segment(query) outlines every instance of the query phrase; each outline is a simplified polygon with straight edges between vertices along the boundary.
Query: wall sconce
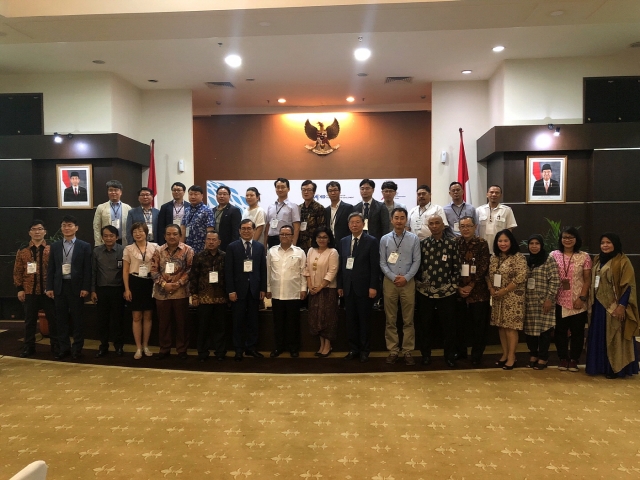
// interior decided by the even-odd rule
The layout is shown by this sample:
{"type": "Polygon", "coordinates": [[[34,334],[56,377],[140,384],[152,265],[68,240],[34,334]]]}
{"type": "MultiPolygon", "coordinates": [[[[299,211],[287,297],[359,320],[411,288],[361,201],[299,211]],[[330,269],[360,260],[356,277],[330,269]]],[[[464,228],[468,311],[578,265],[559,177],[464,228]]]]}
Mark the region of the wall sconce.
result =
{"type": "Polygon", "coordinates": [[[558,126],[555,130],[554,135],[556,137],[560,136],[560,132],[561,128],[559,127],[558,126]]]}

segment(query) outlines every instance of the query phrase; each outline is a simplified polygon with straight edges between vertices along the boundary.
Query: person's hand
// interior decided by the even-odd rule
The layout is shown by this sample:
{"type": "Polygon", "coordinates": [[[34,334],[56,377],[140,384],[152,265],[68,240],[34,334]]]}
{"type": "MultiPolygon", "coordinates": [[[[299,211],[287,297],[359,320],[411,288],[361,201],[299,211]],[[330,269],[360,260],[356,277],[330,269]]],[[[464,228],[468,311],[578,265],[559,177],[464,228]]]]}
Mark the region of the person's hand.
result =
{"type": "Polygon", "coordinates": [[[624,316],[626,309],[627,308],[622,305],[618,305],[612,314],[613,317],[616,318],[622,319],[624,316]]]}
{"type": "Polygon", "coordinates": [[[81,290],[80,295],[81,298],[84,298],[88,296],[89,294],[89,292],[85,290],[81,290]]]}
{"type": "Polygon", "coordinates": [[[339,297],[343,297],[344,295],[344,290],[342,289],[338,289],[337,292],[339,297]]]}
{"type": "Polygon", "coordinates": [[[578,310],[578,309],[582,309],[584,306],[584,302],[579,298],[577,298],[573,303],[573,309],[578,310]]]}
{"type": "Polygon", "coordinates": [[[95,303],[97,303],[98,299],[97,293],[96,292],[92,292],[91,295],[91,301],[95,303]]]}
{"type": "Polygon", "coordinates": [[[494,288],[494,292],[493,295],[495,298],[499,298],[505,295],[506,293],[506,289],[501,289],[495,290],[494,288]]]}
{"type": "Polygon", "coordinates": [[[164,289],[167,293],[171,293],[175,290],[174,283],[165,283],[164,289]]]}
{"type": "Polygon", "coordinates": [[[47,291],[45,291],[45,293],[49,298],[54,299],[54,292],[51,290],[47,291]]]}
{"type": "Polygon", "coordinates": [[[375,298],[377,294],[377,290],[375,289],[370,288],[369,291],[369,298],[373,299],[375,298]]]}
{"type": "Polygon", "coordinates": [[[17,296],[20,302],[25,302],[26,297],[25,296],[25,292],[23,291],[19,291],[21,292],[18,292],[17,296]]]}
{"type": "Polygon", "coordinates": [[[548,299],[544,302],[543,307],[543,312],[544,314],[548,314],[552,311],[553,307],[553,302],[550,300],[548,299]]]}
{"type": "Polygon", "coordinates": [[[125,300],[131,302],[132,300],[132,294],[130,290],[125,290],[123,296],[125,300]]]}
{"type": "Polygon", "coordinates": [[[306,298],[307,294],[307,292],[300,292],[300,299],[303,300],[306,298]]]}
{"type": "Polygon", "coordinates": [[[229,296],[229,300],[232,302],[236,302],[237,300],[237,294],[235,293],[230,293],[229,296]]]}
{"type": "Polygon", "coordinates": [[[406,277],[399,275],[395,277],[394,282],[393,282],[395,286],[400,288],[404,287],[407,283],[406,277]]]}
{"type": "Polygon", "coordinates": [[[266,298],[269,299],[273,298],[272,297],[272,293],[271,292],[267,292],[266,294],[266,298]]]}
{"type": "Polygon", "coordinates": [[[191,301],[192,305],[196,307],[199,306],[199,300],[196,296],[192,296],[192,300],[191,301]]]}
{"type": "MultiPolygon", "coordinates": [[[[261,291],[259,296],[260,300],[264,300],[266,293],[266,292],[261,291]]],[[[271,298],[270,296],[269,298],[271,298]]]]}

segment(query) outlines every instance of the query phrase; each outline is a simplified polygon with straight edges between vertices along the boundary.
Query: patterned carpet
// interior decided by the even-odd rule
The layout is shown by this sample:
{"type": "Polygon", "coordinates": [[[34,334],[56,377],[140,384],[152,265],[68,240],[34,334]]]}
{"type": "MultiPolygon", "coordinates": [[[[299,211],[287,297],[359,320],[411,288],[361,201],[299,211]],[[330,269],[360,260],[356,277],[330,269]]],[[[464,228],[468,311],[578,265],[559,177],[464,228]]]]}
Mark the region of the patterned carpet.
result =
{"type": "Polygon", "coordinates": [[[36,458],[48,462],[50,480],[102,478],[139,480],[157,478],[254,480],[259,478],[372,480],[504,478],[522,479],[559,478],[638,478],[640,474],[640,379],[611,380],[549,369],[538,373],[524,368],[508,372],[496,370],[416,372],[384,374],[305,375],[225,374],[60,363],[4,357],[0,361],[1,390],[0,395],[0,477],[6,479],[36,458]]]}

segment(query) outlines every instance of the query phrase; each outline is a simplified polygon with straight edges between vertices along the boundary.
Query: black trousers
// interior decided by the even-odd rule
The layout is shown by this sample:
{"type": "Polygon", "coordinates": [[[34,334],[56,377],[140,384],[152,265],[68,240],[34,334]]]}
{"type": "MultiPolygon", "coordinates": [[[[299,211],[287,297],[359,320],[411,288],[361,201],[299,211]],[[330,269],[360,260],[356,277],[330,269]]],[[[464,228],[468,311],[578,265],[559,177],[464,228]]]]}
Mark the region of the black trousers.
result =
{"type": "Polygon", "coordinates": [[[84,299],[80,297],[80,292],[73,289],[70,280],[63,280],[62,292],[54,297],[56,312],[56,317],[59,342],[59,349],[60,353],[64,353],[71,352],[77,354],[81,352],[84,344],[84,324],[83,311],[84,299]],[[69,337],[69,323],[70,317],[73,322],[73,344],[72,346],[69,337]]]}
{"type": "Polygon", "coordinates": [[[577,314],[562,318],[562,307],[556,304],[556,316],[555,339],[556,348],[559,359],[573,360],[578,361],[582,353],[584,345],[584,327],[587,321],[587,311],[577,314]],[[570,353],[569,352],[569,345],[568,330],[571,330],[570,353]]]}
{"type": "Polygon", "coordinates": [[[467,348],[471,345],[471,361],[480,361],[486,347],[489,324],[489,302],[480,302],[466,303],[466,301],[458,299],[456,303],[457,307],[456,335],[457,351],[460,358],[465,358],[467,355],[467,348]]]}
{"type": "Polygon", "coordinates": [[[366,296],[361,297],[356,295],[352,288],[345,299],[346,319],[347,332],[350,352],[365,354],[370,354],[370,330],[371,316],[374,300],[366,296]]]}
{"type": "Polygon", "coordinates": [[[197,308],[198,327],[197,346],[198,354],[200,358],[209,357],[209,349],[213,348],[216,356],[226,356],[225,325],[227,304],[200,304],[197,308]]]}
{"type": "Polygon", "coordinates": [[[233,342],[236,352],[242,352],[245,350],[254,350],[257,344],[259,331],[258,320],[260,299],[253,297],[249,290],[244,299],[239,299],[232,304],[233,322],[233,342]]]}
{"type": "Polygon", "coordinates": [[[538,336],[529,335],[525,335],[528,348],[529,348],[531,358],[532,357],[536,357],[541,360],[547,361],[549,357],[549,349],[551,342],[551,334],[552,328],[551,328],[543,332],[538,336]]]}
{"type": "Polygon", "coordinates": [[[274,334],[276,349],[280,351],[288,350],[291,352],[298,352],[300,348],[300,312],[301,300],[284,300],[272,299],[272,306],[274,326],[274,334]]]}
{"type": "Polygon", "coordinates": [[[444,359],[454,361],[456,352],[456,296],[452,295],[447,297],[439,298],[430,298],[418,292],[416,295],[418,299],[419,320],[422,324],[421,332],[423,337],[421,343],[422,347],[421,351],[423,356],[431,356],[433,333],[437,324],[441,329],[443,334],[444,348],[444,359]]]}
{"type": "Polygon", "coordinates": [[[111,340],[115,349],[122,348],[124,344],[124,319],[123,315],[124,305],[124,300],[123,295],[124,291],[124,287],[96,287],[96,293],[98,298],[97,303],[97,324],[98,336],[101,343],[99,347],[100,351],[107,351],[109,347],[109,341],[111,340]]]}
{"type": "Polygon", "coordinates": [[[51,347],[51,351],[55,354],[58,350],[59,343],[56,320],[54,300],[43,294],[38,295],[34,294],[27,294],[25,297],[24,307],[25,311],[25,334],[24,345],[25,349],[31,350],[35,350],[35,341],[38,317],[39,310],[43,310],[47,318],[49,326],[49,334],[51,347]]]}

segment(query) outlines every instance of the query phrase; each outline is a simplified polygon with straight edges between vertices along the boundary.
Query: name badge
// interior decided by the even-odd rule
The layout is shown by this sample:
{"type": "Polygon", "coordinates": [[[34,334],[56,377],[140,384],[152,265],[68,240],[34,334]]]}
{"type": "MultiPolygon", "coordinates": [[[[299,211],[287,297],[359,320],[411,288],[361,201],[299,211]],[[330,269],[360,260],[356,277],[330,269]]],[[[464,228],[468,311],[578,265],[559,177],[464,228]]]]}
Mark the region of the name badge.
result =
{"type": "Polygon", "coordinates": [[[563,279],[561,282],[561,289],[564,290],[570,290],[570,283],[569,279],[563,279]]]}
{"type": "Polygon", "coordinates": [[[306,221],[302,221],[300,227],[300,231],[306,231],[307,227],[307,223],[306,221]]]}
{"type": "Polygon", "coordinates": [[[270,222],[270,227],[274,229],[277,229],[278,225],[278,219],[276,218],[272,218],[270,222]]]}
{"type": "Polygon", "coordinates": [[[218,272],[216,271],[213,271],[209,272],[209,283],[218,283],[218,272]]]}
{"type": "Polygon", "coordinates": [[[37,271],[37,263],[35,262],[28,262],[27,265],[27,274],[35,274],[37,271]]]}
{"type": "Polygon", "coordinates": [[[123,261],[121,260],[117,260],[117,268],[119,269],[123,268],[123,261]]]}
{"type": "Polygon", "coordinates": [[[598,275],[595,277],[594,288],[598,288],[599,286],[600,280],[600,276],[598,275]]]}
{"type": "Polygon", "coordinates": [[[67,275],[71,274],[71,264],[66,263],[68,264],[62,264],[62,271],[63,275],[67,275]]]}
{"type": "Polygon", "coordinates": [[[465,277],[469,276],[470,268],[471,267],[467,264],[463,264],[461,267],[461,276],[465,277]]]}
{"type": "Polygon", "coordinates": [[[148,235],[151,236],[153,235],[153,225],[151,224],[147,224],[148,230],[148,235]]]}
{"type": "Polygon", "coordinates": [[[252,272],[253,263],[251,259],[245,259],[243,263],[243,271],[246,273],[248,273],[252,272]]]}
{"type": "Polygon", "coordinates": [[[368,231],[368,219],[365,219],[364,222],[364,229],[362,230],[368,231]]]}
{"type": "Polygon", "coordinates": [[[391,264],[396,264],[397,260],[398,262],[399,254],[396,252],[392,252],[389,256],[387,261],[391,264]]]}
{"type": "Polygon", "coordinates": [[[501,286],[501,274],[494,274],[493,286],[496,287],[500,288],[501,286]]]}
{"type": "Polygon", "coordinates": [[[147,277],[149,274],[149,269],[147,265],[141,264],[138,271],[138,276],[141,277],[147,277]]]}
{"type": "Polygon", "coordinates": [[[167,262],[165,266],[165,273],[169,274],[173,274],[175,271],[175,263],[171,262],[167,262]]]}
{"type": "Polygon", "coordinates": [[[459,223],[460,222],[455,222],[454,225],[453,230],[454,228],[454,232],[460,232],[459,223]]]}
{"type": "Polygon", "coordinates": [[[474,265],[473,264],[470,268],[470,273],[472,274],[476,274],[476,266],[474,265]]]}
{"type": "Polygon", "coordinates": [[[120,229],[120,219],[114,219],[116,220],[112,220],[111,223],[112,226],[118,229],[120,229]]]}
{"type": "Polygon", "coordinates": [[[346,261],[346,269],[351,270],[353,269],[354,261],[354,257],[348,257],[346,261]]]}
{"type": "Polygon", "coordinates": [[[448,256],[446,254],[442,256],[442,261],[447,261],[448,256]]]}
{"type": "Polygon", "coordinates": [[[535,289],[535,279],[533,278],[529,278],[527,281],[527,289],[531,290],[535,289]]]}

